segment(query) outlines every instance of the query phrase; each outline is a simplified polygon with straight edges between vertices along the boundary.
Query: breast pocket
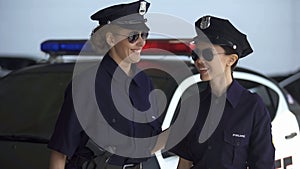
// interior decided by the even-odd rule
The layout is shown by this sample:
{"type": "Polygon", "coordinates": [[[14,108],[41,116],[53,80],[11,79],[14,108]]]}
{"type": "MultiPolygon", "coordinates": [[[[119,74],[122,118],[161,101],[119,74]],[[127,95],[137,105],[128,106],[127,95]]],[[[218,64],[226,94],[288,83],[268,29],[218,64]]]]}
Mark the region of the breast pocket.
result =
{"type": "Polygon", "coordinates": [[[228,130],[224,132],[224,141],[225,145],[224,145],[222,153],[222,157],[225,163],[238,167],[242,167],[246,166],[247,155],[249,143],[249,135],[245,133],[241,132],[237,132],[229,131],[228,130]]]}

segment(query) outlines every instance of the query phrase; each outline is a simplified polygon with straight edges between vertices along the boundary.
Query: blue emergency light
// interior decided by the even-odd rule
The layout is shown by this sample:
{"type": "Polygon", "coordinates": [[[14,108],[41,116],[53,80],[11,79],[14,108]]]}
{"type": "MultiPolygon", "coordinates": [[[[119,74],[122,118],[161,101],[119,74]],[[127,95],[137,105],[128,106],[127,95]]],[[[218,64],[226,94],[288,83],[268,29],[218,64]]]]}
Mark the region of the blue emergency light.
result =
{"type": "Polygon", "coordinates": [[[46,40],[48,41],[44,41],[41,45],[41,50],[46,53],[51,55],[51,56],[70,55],[77,55],[80,53],[87,53],[91,54],[94,53],[94,52],[90,44],[89,44],[87,40],[46,40]]]}

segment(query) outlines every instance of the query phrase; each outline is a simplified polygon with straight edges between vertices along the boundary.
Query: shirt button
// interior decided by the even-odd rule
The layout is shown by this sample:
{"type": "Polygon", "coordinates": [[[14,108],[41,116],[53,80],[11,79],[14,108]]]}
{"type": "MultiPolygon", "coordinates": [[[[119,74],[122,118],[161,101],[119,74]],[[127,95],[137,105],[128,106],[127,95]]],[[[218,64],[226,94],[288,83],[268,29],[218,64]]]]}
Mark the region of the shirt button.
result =
{"type": "Polygon", "coordinates": [[[240,146],[240,141],[237,141],[236,144],[238,146],[240,146]]]}
{"type": "Polygon", "coordinates": [[[116,119],[114,117],[112,120],[112,123],[116,123],[116,119]]]}
{"type": "Polygon", "coordinates": [[[210,150],[212,149],[212,146],[208,146],[207,149],[210,150]]]}

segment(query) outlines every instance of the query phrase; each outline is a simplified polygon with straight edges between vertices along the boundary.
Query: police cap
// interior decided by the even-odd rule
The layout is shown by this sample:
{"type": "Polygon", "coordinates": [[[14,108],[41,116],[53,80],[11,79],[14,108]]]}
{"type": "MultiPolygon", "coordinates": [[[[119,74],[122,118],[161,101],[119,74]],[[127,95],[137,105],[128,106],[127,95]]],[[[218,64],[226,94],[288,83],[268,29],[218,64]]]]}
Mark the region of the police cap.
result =
{"type": "Polygon", "coordinates": [[[91,16],[92,21],[93,20],[98,21],[100,26],[108,24],[115,24],[128,29],[149,30],[149,29],[145,23],[148,20],[144,18],[144,17],[150,5],[147,1],[141,0],[138,1],[126,4],[120,4],[108,7],[100,10],[91,16]]]}
{"type": "Polygon", "coordinates": [[[240,58],[244,57],[253,52],[253,51],[247,39],[247,36],[235,28],[227,19],[223,19],[212,16],[205,16],[198,19],[195,23],[195,27],[197,34],[197,35],[194,39],[195,41],[199,41],[203,40],[208,39],[211,43],[223,46],[228,46],[235,50],[238,55],[240,58]]]}

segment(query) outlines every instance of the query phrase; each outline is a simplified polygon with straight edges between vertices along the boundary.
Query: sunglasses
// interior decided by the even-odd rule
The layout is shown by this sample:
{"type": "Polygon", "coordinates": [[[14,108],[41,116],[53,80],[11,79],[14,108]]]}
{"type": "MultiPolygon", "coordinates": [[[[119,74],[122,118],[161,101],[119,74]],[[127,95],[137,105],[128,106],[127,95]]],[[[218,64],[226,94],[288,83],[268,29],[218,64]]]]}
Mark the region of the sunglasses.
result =
{"type": "Polygon", "coordinates": [[[226,54],[224,53],[214,53],[211,48],[206,48],[208,49],[205,49],[201,51],[200,49],[196,49],[192,51],[192,53],[191,58],[192,56],[193,61],[195,61],[201,57],[198,56],[202,56],[206,61],[212,61],[215,55],[222,54],[226,54]]]}
{"type": "Polygon", "coordinates": [[[127,37],[129,43],[135,43],[138,39],[141,35],[141,38],[144,40],[146,40],[149,34],[148,32],[142,32],[132,31],[134,32],[130,32],[128,35],[118,34],[120,33],[115,33],[115,34],[127,37]]]}

